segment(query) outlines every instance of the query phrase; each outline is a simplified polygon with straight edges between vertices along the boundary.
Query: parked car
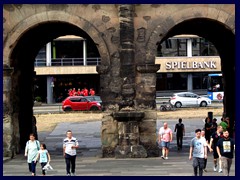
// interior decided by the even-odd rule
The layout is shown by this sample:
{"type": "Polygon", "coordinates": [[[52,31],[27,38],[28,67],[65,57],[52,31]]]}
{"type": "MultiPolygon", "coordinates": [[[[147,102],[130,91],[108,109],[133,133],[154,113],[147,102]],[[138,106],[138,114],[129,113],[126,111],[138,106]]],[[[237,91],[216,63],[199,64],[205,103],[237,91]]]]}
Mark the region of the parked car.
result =
{"type": "Polygon", "coordinates": [[[102,107],[102,101],[100,97],[101,96],[83,96],[86,98],[91,101],[95,101],[100,103],[102,107]]]}
{"type": "Polygon", "coordinates": [[[95,111],[100,110],[102,109],[101,104],[97,101],[91,99],[86,96],[69,96],[63,101],[62,102],[62,107],[63,111],[73,111],[71,110],[78,111],[76,110],[82,111],[86,110],[95,111]]]}
{"type": "Polygon", "coordinates": [[[177,108],[191,106],[196,106],[205,107],[211,104],[211,100],[209,98],[202,96],[200,96],[194,93],[190,92],[182,92],[178,93],[174,93],[170,98],[170,103],[176,107],[177,108]]]}

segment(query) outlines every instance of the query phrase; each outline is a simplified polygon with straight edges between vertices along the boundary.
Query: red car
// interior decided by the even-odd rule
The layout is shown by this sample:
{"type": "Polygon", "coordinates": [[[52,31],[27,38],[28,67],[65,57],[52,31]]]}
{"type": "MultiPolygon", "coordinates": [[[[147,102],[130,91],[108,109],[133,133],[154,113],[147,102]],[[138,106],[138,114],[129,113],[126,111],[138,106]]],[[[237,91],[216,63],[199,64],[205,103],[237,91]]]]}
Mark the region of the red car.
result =
{"type": "Polygon", "coordinates": [[[91,100],[90,99],[83,96],[69,96],[63,101],[62,102],[62,107],[63,111],[72,111],[72,110],[76,111],[78,110],[83,111],[87,110],[94,111],[101,110],[101,104],[99,102],[91,100]]]}

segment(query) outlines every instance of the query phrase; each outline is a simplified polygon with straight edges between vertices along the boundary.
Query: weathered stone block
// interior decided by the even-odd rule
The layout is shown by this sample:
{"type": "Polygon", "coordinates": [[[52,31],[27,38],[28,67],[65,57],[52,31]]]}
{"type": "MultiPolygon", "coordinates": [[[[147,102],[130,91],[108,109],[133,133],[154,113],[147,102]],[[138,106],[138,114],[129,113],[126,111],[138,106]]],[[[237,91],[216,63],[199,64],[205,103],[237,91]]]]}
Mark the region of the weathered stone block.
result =
{"type": "Polygon", "coordinates": [[[158,119],[157,118],[157,112],[155,111],[150,110],[146,110],[144,111],[145,115],[143,120],[146,121],[150,121],[158,119]]]}
{"type": "Polygon", "coordinates": [[[145,120],[139,123],[139,132],[141,133],[145,132],[143,133],[155,133],[156,131],[156,120],[151,120],[147,121],[145,120]]]}
{"type": "Polygon", "coordinates": [[[115,157],[118,158],[146,158],[147,156],[147,152],[145,148],[141,145],[136,145],[132,146],[117,146],[115,150],[115,157]]]}
{"type": "Polygon", "coordinates": [[[102,121],[102,129],[101,127],[102,131],[102,134],[116,134],[118,131],[118,124],[116,120],[110,119],[108,120],[106,120],[102,121]]]}
{"type": "Polygon", "coordinates": [[[107,146],[102,146],[102,157],[105,158],[111,158],[115,157],[115,147],[107,146]]]}
{"type": "Polygon", "coordinates": [[[143,144],[156,144],[157,141],[157,137],[156,132],[154,133],[140,133],[140,143],[143,144]]]}
{"type": "Polygon", "coordinates": [[[101,139],[102,137],[101,141],[102,139],[102,145],[108,147],[106,146],[115,147],[117,144],[118,146],[118,134],[112,134],[102,133],[101,139]]]}

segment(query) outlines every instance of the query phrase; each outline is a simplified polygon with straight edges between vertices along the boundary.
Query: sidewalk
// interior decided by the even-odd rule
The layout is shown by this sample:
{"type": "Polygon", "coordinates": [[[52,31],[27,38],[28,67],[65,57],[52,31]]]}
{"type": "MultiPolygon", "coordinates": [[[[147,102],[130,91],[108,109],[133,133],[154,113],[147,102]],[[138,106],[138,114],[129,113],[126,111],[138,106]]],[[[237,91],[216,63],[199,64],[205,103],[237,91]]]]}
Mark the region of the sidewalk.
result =
{"type": "MultiPolygon", "coordinates": [[[[192,161],[189,161],[188,157],[190,140],[195,136],[194,129],[203,125],[203,121],[198,119],[191,119],[184,122],[187,131],[183,141],[184,147],[182,151],[177,151],[175,136],[170,146],[171,147],[168,161],[164,160],[159,157],[149,158],[122,159],[108,158],[101,158],[101,135],[100,131],[101,127],[101,121],[97,120],[94,122],[68,123],[61,123],[51,132],[43,132],[39,133],[39,140],[45,143],[51,155],[51,166],[55,169],[47,173],[48,176],[66,176],[65,167],[65,161],[62,155],[62,141],[65,136],[66,130],[70,129],[73,131],[73,135],[79,140],[80,150],[79,148],[76,164],[76,175],[79,176],[192,176],[193,174],[192,161]]],[[[19,154],[13,159],[4,161],[3,168],[3,176],[30,176],[27,165],[26,159],[23,154],[19,154]]],[[[212,153],[209,153],[207,167],[207,173],[204,173],[204,176],[222,176],[223,173],[213,172],[213,158],[212,153]]],[[[230,175],[235,177],[235,159],[234,157],[230,175]]],[[[177,120],[169,120],[168,123],[172,130],[177,120]]],[[[42,175],[39,163],[37,166],[37,175],[42,175]]],[[[157,120],[157,129],[162,125],[163,121],[157,120]]]]}

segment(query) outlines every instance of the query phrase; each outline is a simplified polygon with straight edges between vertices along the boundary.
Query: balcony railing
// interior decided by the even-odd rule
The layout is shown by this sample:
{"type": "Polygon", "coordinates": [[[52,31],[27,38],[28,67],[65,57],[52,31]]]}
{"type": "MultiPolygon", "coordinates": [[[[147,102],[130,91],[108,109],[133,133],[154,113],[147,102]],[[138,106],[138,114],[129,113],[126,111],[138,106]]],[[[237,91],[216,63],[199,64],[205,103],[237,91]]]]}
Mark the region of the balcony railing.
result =
{"type": "MultiPolygon", "coordinates": [[[[52,59],[51,63],[49,64],[47,64],[46,59],[42,59],[38,58],[40,59],[35,59],[35,67],[53,66],[83,66],[84,64],[84,59],[82,58],[58,58],[52,59]]],[[[101,58],[97,58],[99,57],[95,58],[87,58],[86,61],[86,65],[91,66],[96,66],[101,64],[101,58]]]]}

